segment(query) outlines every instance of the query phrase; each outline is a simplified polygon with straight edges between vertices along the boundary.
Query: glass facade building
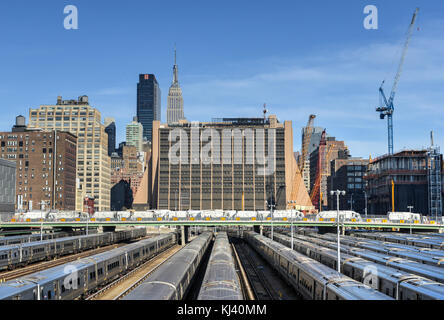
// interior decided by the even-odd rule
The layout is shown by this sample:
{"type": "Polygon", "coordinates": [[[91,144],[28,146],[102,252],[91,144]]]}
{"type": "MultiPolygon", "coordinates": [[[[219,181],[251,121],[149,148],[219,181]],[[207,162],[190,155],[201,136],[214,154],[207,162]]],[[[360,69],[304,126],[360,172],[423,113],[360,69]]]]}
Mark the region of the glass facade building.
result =
{"type": "Polygon", "coordinates": [[[139,82],[137,85],[137,116],[138,120],[143,126],[143,137],[150,141],[152,140],[152,122],[156,120],[161,121],[161,94],[158,82],[153,74],[139,74],[139,82]]]}

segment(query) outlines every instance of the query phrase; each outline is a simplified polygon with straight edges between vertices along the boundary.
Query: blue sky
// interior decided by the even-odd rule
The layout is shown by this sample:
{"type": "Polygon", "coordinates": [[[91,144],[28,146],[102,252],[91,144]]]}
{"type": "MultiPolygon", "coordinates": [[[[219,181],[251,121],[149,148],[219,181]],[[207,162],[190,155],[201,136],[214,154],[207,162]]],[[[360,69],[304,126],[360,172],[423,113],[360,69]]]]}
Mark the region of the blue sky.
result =
{"type": "Polygon", "coordinates": [[[435,143],[444,146],[444,2],[436,0],[370,1],[351,0],[271,1],[156,1],[54,0],[36,1],[0,1],[0,88],[1,104],[0,131],[9,130],[17,114],[28,116],[29,108],[45,104],[55,104],[58,94],[68,99],[87,94],[92,105],[100,110],[103,118],[114,117],[117,123],[118,141],[124,140],[125,126],[136,112],[136,85],[139,73],[155,73],[162,89],[162,119],[166,120],[166,105],[168,90],[172,80],[173,48],[175,42],[178,50],[179,79],[183,90],[185,115],[190,120],[207,121],[214,117],[260,117],[263,103],[267,103],[268,109],[280,119],[293,121],[295,151],[300,148],[300,128],[306,124],[309,114],[317,114],[315,125],[325,127],[330,135],[346,141],[353,156],[374,157],[387,152],[387,125],[374,110],[379,101],[378,88],[384,78],[387,82],[386,91],[390,91],[408,26],[414,10],[419,5],[420,12],[407,57],[395,99],[394,136],[395,150],[428,146],[430,129],[435,131],[435,143]],[[379,30],[367,30],[363,28],[364,7],[369,4],[376,5],[379,11],[379,30]],[[79,9],[79,30],[65,30],[63,8],[71,3],[79,9]]]}

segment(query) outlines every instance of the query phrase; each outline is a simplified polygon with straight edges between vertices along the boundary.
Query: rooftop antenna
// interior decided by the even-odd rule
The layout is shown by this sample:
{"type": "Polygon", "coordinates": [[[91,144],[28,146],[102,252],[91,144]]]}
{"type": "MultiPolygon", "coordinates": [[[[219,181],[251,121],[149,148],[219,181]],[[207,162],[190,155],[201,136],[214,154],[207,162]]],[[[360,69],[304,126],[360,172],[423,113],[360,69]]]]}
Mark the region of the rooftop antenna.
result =
{"type": "Polygon", "coordinates": [[[435,146],[434,145],[434,140],[433,129],[430,133],[431,143],[431,147],[435,146]]]}
{"type": "Polygon", "coordinates": [[[266,121],[266,115],[268,111],[266,108],[266,103],[264,103],[263,108],[264,122],[266,121]]]}

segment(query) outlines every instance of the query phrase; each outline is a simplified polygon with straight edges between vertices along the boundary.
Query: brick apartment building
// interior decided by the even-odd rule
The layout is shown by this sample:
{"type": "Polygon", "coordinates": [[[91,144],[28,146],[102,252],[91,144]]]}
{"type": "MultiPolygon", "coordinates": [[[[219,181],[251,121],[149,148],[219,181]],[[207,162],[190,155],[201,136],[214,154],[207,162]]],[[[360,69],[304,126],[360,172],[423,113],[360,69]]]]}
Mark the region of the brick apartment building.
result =
{"type": "Polygon", "coordinates": [[[25,118],[19,115],[16,119],[16,123],[11,132],[0,132],[0,158],[16,162],[16,209],[31,210],[40,209],[42,201],[45,201],[45,208],[49,208],[61,210],[75,210],[76,192],[76,159],[77,137],[69,132],[56,130],[28,129],[25,125],[25,118]]]}

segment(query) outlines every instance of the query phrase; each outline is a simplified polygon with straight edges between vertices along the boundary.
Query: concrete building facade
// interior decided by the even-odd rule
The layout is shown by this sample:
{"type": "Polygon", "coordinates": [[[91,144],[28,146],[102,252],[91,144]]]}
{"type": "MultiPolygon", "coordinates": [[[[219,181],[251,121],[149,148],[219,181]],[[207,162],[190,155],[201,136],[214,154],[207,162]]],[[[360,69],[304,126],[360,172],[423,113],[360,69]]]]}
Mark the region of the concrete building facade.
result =
{"type": "Polygon", "coordinates": [[[176,210],[218,210],[269,210],[267,203],[275,203],[277,210],[289,207],[288,201],[293,200],[297,203],[291,206],[301,210],[311,210],[312,206],[293,154],[293,138],[291,121],[279,122],[274,115],[267,119],[257,118],[232,118],[216,119],[211,122],[191,122],[181,121],[173,125],[161,124],[157,121],[153,123],[153,138],[152,153],[150,165],[152,170],[149,192],[152,208],[176,210]],[[180,157],[176,159],[174,155],[179,144],[180,157]],[[174,140],[175,135],[180,140],[174,140]]]}
{"type": "Polygon", "coordinates": [[[30,119],[29,122],[29,128],[41,128],[45,130],[52,130],[54,129],[68,131],[78,137],[77,144],[76,206],[75,207],[77,211],[83,211],[83,201],[86,196],[95,197],[95,211],[110,211],[111,169],[110,158],[108,155],[108,136],[105,131],[105,127],[101,122],[101,115],[99,111],[89,105],[88,96],[82,96],[77,100],[62,100],[62,97],[58,97],[56,105],[42,105],[38,108],[29,110],[30,119]]]}

